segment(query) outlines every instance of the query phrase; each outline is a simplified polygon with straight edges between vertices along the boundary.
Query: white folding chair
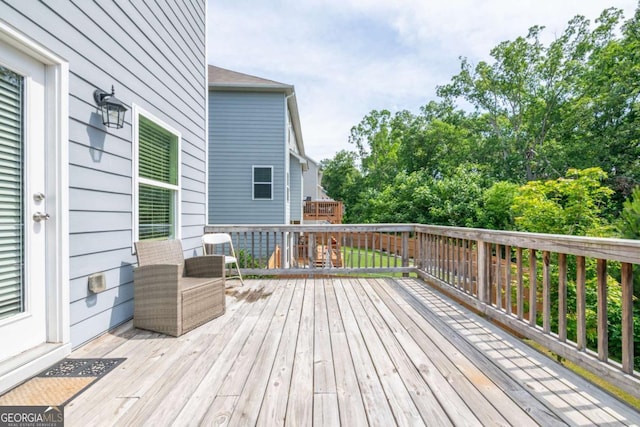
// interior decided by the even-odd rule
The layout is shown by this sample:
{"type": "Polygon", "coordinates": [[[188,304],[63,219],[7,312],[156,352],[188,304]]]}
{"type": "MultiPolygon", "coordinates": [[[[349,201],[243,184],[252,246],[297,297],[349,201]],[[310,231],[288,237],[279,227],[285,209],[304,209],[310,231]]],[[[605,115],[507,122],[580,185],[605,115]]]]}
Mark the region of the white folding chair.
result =
{"type": "Polygon", "coordinates": [[[237,276],[229,276],[229,278],[238,277],[242,285],[244,285],[238,262],[234,249],[231,237],[228,233],[210,233],[202,236],[203,251],[204,255],[215,255],[217,254],[225,256],[225,266],[230,264],[229,271],[231,271],[231,264],[235,264],[235,268],[237,272],[237,276]],[[224,252],[224,245],[228,244],[230,255],[224,252]],[[220,252],[216,253],[216,246],[223,245],[220,252]]]}

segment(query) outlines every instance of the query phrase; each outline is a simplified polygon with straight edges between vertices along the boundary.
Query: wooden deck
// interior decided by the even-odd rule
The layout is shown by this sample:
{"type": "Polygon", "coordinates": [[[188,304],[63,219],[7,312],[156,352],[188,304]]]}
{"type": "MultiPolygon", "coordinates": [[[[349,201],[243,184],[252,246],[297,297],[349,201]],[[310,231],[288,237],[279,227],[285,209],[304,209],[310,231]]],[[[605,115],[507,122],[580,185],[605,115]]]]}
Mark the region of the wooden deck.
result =
{"type": "Polygon", "coordinates": [[[177,339],[124,326],[74,352],[71,357],[127,357],[126,361],[67,405],[65,411],[66,425],[238,425],[289,426],[430,425],[627,425],[640,423],[640,414],[474,314],[470,313],[415,279],[333,279],[246,280],[245,286],[227,289],[227,314],[177,339]]]}

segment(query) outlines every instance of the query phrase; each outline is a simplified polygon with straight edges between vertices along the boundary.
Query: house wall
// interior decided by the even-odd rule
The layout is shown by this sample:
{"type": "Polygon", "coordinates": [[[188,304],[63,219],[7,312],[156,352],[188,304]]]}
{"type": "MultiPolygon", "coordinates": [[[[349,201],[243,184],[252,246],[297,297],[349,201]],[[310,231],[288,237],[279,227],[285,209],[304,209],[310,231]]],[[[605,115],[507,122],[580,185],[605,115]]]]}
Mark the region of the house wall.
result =
{"type": "Polygon", "coordinates": [[[208,219],[210,224],[283,224],[285,216],[285,183],[286,175],[285,168],[286,130],[284,93],[255,92],[209,91],[209,206],[208,219]],[[273,166],[273,200],[253,200],[252,169],[253,165],[260,166],[273,166]]]}
{"type": "Polygon", "coordinates": [[[316,163],[312,161],[308,161],[308,167],[307,171],[303,172],[303,176],[304,180],[303,185],[303,198],[311,197],[311,200],[317,200],[320,198],[319,191],[320,184],[318,179],[319,173],[319,167],[316,163]]]}
{"type": "Polygon", "coordinates": [[[290,155],[290,220],[302,223],[303,218],[302,199],[303,176],[302,167],[299,159],[292,155],[290,155]]]}
{"type": "Polygon", "coordinates": [[[69,246],[71,343],[75,347],[131,318],[133,314],[132,249],[132,140],[131,111],[127,111],[125,128],[105,130],[93,100],[93,91],[98,88],[108,91],[114,84],[117,98],[129,106],[135,103],[182,133],[182,237],[186,255],[190,256],[198,250],[205,220],[206,167],[206,1],[155,2],[137,2],[53,2],[43,3],[31,1],[0,3],[0,18],[69,62],[69,246]],[[98,272],[106,273],[107,290],[98,294],[89,293],[86,276],[98,272]]]}

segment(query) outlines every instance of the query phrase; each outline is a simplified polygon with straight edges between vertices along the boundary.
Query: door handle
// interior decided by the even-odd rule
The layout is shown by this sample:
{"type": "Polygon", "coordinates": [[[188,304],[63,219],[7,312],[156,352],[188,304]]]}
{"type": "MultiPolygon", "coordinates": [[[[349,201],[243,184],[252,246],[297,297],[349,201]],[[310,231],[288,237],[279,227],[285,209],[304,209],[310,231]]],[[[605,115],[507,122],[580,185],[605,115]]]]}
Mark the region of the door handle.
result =
{"type": "Polygon", "coordinates": [[[50,217],[51,216],[47,213],[37,212],[33,214],[33,219],[35,222],[39,222],[48,220],[50,217]]]}

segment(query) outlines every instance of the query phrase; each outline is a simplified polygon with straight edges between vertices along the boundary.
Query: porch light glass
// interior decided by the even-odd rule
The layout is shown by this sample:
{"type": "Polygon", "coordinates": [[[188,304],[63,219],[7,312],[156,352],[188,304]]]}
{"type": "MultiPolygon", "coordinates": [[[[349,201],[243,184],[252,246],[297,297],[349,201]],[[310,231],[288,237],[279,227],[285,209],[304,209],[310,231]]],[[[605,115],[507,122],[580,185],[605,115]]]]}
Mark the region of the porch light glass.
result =
{"type": "Polygon", "coordinates": [[[102,121],[105,126],[119,129],[123,127],[124,123],[125,113],[128,109],[125,104],[114,96],[114,88],[113,86],[110,94],[97,88],[94,92],[94,99],[101,111],[102,121]]]}

